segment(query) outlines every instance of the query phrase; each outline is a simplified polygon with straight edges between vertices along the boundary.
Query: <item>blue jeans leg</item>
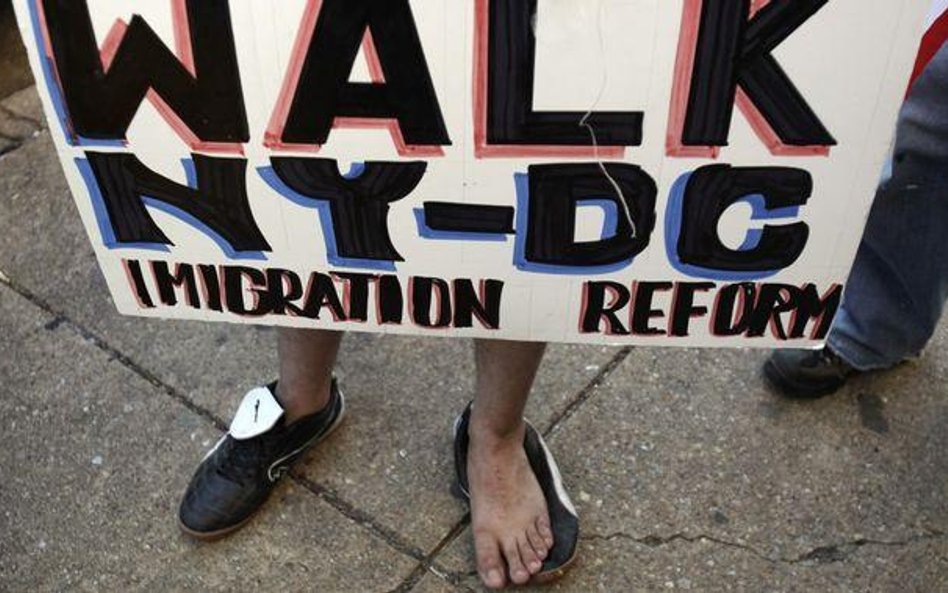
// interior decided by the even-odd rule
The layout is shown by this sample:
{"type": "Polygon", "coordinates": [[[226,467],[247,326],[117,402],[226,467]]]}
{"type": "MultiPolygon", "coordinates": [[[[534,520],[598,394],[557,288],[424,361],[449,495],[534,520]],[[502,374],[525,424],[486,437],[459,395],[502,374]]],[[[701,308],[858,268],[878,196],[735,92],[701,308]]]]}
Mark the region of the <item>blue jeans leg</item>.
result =
{"type": "Polygon", "coordinates": [[[879,188],[847,287],[843,303],[828,339],[828,345],[852,366],[864,370],[889,367],[920,353],[936,329],[948,295],[948,140],[948,49],[946,45],[935,57],[909,97],[900,117],[890,177],[879,188]]]}

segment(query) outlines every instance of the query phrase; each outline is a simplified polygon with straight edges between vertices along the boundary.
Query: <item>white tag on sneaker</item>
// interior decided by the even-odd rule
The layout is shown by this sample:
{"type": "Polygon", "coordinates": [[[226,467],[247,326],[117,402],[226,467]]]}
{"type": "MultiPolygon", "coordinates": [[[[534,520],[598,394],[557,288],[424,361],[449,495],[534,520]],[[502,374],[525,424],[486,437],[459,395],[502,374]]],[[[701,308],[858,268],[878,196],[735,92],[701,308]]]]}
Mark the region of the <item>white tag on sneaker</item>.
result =
{"type": "Polygon", "coordinates": [[[257,387],[246,394],[235,415],[230,426],[229,433],[234,439],[241,440],[249,439],[269,431],[283,415],[284,411],[268,387],[257,387]]]}

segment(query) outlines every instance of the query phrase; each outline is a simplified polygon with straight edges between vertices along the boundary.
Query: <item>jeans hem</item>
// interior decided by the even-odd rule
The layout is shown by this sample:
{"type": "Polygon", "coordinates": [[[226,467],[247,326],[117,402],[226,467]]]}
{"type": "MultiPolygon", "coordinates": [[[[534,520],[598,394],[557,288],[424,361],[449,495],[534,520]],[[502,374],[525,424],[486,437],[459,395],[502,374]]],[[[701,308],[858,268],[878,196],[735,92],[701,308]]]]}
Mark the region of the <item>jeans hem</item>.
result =
{"type": "Polygon", "coordinates": [[[854,340],[838,333],[831,332],[827,340],[827,346],[845,362],[857,370],[862,371],[882,370],[894,367],[908,357],[900,357],[894,360],[886,360],[854,340]]]}

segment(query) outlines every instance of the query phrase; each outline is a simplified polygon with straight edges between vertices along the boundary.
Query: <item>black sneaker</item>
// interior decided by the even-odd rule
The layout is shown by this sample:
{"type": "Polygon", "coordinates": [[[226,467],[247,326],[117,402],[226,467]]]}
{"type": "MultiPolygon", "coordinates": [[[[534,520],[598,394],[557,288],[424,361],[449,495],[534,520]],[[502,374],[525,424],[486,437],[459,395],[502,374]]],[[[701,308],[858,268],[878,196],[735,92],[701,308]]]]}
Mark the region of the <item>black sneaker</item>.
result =
{"type": "Polygon", "coordinates": [[[850,376],[859,371],[847,363],[828,347],[817,350],[779,350],[774,352],[764,365],[764,372],[767,379],[785,395],[792,398],[813,399],[834,393],[844,385],[850,376]]]}
{"type": "Polygon", "coordinates": [[[291,464],[302,456],[306,449],[328,436],[341,422],[345,409],[343,396],[334,378],[331,387],[330,403],[322,410],[286,426],[282,419],[284,411],[274,395],[275,383],[254,389],[246,394],[235,415],[229,430],[207,454],[192,478],[179,508],[179,525],[185,533],[202,540],[212,540],[222,537],[243,526],[262,505],[281,478],[287,473],[291,464]]]}

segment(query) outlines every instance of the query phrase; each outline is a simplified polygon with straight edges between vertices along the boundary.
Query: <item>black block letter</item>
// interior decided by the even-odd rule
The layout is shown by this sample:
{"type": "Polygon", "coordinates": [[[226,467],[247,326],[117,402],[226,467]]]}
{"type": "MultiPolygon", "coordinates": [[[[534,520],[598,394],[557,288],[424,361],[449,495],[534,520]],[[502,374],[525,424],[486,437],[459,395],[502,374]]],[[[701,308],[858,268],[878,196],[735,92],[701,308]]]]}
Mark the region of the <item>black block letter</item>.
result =
{"type": "Polygon", "coordinates": [[[336,117],[384,119],[396,119],[405,144],[434,146],[451,145],[443,119],[408,0],[323,0],[310,44],[306,51],[296,88],[280,140],[285,143],[304,144],[325,144],[336,117]],[[348,82],[366,30],[370,30],[385,82],[360,83],[348,82]]]}
{"type": "Polygon", "coordinates": [[[248,141],[249,136],[229,11],[228,0],[185,0],[185,15],[175,16],[186,20],[190,46],[194,62],[186,67],[165,45],[140,15],[134,15],[123,34],[109,66],[102,63],[86,0],[42,0],[47,30],[73,132],[79,136],[96,139],[124,139],[127,129],[147,92],[152,89],[175,115],[203,142],[239,143],[248,141]]]}
{"type": "Polygon", "coordinates": [[[143,195],[183,211],[219,235],[235,251],[271,251],[269,245],[257,226],[249,206],[245,187],[246,160],[192,155],[197,179],[197,189],[178,184],[152,171],[131,154],[85,152],[104,204],[117,243],[155,243],[168,245],[173,244],[156,225],[142,202],[143,195]]]}
{"type": "Polygon", "coordinates": [[[543,264],[582,267],[591,267],[624,262],[646,249],[655,224],[656,184],[650,176],[637,166],[618,163],[609,163],[605,166],[610,176],[621,189],[621,197],[616,195],[615,189],[598,164],[570,164],[536,165],[529,167],[529,212],[525,243],[525,259],[530,262],[543,264]],[[618,212],[616,234],[612,237],[590,242],[578,242],[574,241],[577,203],[589,199],[606,199],[614,202],[618,212]],[[635,224],[634,230],[628,219],[620,199],[624,201],[635,224]]]}
{"type": "Polygon", "coordinates": [[[812,191],[812,178],[806,170],[776,167],[748,168],[733,168],[727,165],[713,165],[700,168],[693,173],[688,181],[683,198],[681,230],[677,247],[679,262],[708,269],[747,272],[772,271],[788,267],[796,261],[804,249],[809,236],[809,226],[803,222],[781,225],[766,225],[761,229],[758,244],[751,249],[732,250],[721,242],[717,229],[720,218],[729,207],[744,198],[754,195],[763,196],[765,207],[770,210],[802,205],[808,201],[812,191]]]}
{"type": "Polygon", "coordinates": [[[393,261],[404,261],[390,240],[387,224],[389,204],[405,197],[413,191],[425,174],[426,162],[367,162],[361,175],[353,180],[340,175],[336,160],[315,158],[275,157],[270,160],[275,173],[283,183],[298,193],[316,200],[329,201],[332,218],[332,224],[339,256],[345,258],[393,261]]]}
{"type": "Polygon", "coordinates": [[[684,146],[726,146],[738,85],[775,134],[780,143],[790,146],[829,146],[837,144],[771,53],[794,32],[826,4],[829,0],[771,0],[750,20],[751,0],[703,0],[682,140],[684,146]]]}
{"type": "Polygon", "coordinates": [[[488,3],[487,77],[486,136],[487,145],[522,145],[589,146],[592,142],[588,128],[580,124],[584,120],[594,129],[597,143],[602,146],[637,146],[641,144],[643,112],[595,111],[586,118],[586,112],[550,111],[533,111],[536,56],[536,36],[534,30],[534,20],[538,7],[538,0],[479,0],[488,3]]]}

